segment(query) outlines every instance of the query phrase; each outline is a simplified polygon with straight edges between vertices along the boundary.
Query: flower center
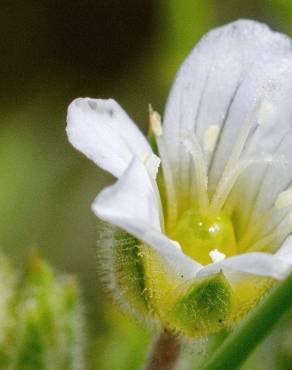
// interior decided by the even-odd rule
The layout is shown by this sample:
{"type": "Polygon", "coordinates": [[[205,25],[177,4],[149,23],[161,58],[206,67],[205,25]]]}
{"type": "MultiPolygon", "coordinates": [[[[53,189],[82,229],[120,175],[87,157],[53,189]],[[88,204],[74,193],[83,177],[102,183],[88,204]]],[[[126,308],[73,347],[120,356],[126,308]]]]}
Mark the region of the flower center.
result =
{"type": "Polygon", "coordinates": [[[184,253],[204,265],[214,262],[214,253],[219,253],[228,257],[236,254],[236,244],[233,226],[231,221],[227,216],[222,213],[214,217],[207,216],[203,216],[195,209],[191,208],[184,212],[179,219],[174,229],[169,232],[169,236],[173,239],[179,242],[184,253]]]}

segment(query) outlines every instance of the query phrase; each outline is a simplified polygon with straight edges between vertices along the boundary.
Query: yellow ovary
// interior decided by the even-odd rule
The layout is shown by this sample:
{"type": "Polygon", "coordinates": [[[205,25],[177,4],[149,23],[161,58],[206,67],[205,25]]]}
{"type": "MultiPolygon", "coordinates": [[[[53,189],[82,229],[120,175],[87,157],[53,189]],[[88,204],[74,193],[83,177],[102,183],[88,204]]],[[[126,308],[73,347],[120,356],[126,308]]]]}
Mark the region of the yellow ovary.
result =
{"type": "Polygon", "coordinates": [[[182,214],[177,223],[175,228],[169,232],[170,238],[179,242],[184,253],[188,255],[201,264],[205,265],[213,262],[210,256],[211,251],[217,250],[227,257],[229,257],[236,254],[236,244],[233,226],[231,220],[223,214],[214,217],[208,216],[201,216],[197,210],[193,209],[189,209],[182,214]]]}

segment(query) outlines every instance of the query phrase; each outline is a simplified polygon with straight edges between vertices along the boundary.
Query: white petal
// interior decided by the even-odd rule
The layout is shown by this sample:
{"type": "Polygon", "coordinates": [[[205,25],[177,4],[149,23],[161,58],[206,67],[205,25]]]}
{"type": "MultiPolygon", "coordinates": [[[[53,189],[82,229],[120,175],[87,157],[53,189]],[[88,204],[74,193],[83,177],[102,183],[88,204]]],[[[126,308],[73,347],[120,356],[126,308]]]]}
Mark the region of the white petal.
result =
{"type": "Polygon", "coordinates": [[[256,252],[238,255],[228,258],[220,262],[208,265],[199,272],[197,276],[205,276],[222,270],[228,276],[228,274],[232,274],[237,272],[242,273],[252,274],[253,275],[271,277],[277,279],[284,279],[292,270],[292,259],[288,260],[284,260],[276,255],[266,253],[256,252]]]}
{"type": "MultiPolygon", "coordinates": [[[[184,149],[181,140],[185,133],[194,132],[202,145],[208,128],[215,125],[219,126],[220,130],[217,142],[209,161],[209,185],[211,193],[214,191],[240,131],[259,99],[267,99],[271,104],[276,106],[291,95],[292,77],[292,59],[291,42],[289,38],[281,34],[271,31],[267,26],[253,21],[241,20],[209,32],[194,49],[185,61],[179,71],[171,91],[165,111],[163,132],[168,153],[177,182],[177,189],[184,189],[188,195],[191,191],[190,158],[184,149]]],[[[284,126],[277,124],[277,138],[272,135],[264,136],[265,129],[260,130],[254,143],[254,153],[259,154],[263,151],[273,152],[279,141],[285,134],[284,126]]],[[[272,110],[266,110],[262,117],[266,121],[272,110]]],[[[249,181],[251,187],[253,182],[249,181]]]]}
{"type": "MultiPolygon", "coordinates": [[[[67,132],[70,143],[102,168],[118,177],[124,172],[135,155],[142,159],[149,158],[153,153],[147,141],[137,127],[118,103],[111,99],[106,100],[86,98],[78,98],[71,103],[68,109],[67,124],[67,132]]],[[[153,163],[153,169],[151,166],[150,171],[156,173],[156,163],[153,163]]]]}
{"type": "Polygon", "coordinates": [[[281,248],[279,249],[275,255],[287,263],[292,265],[292,236],[289,236],[283,244],[281,248]]]}
{"type": "Polygon", "coordinates": [[[159,209],[157,203],[156,194],[144,165],[142,163],[139,159],[134,158],[127,169],[120,178],[114,185],[106,188],[98,195],[93,205],[93,209],[100,218],[113,216],[119,218],[128,217],[136,219],[138,221],[149,224],[153,228],[160,231],[161,225],[160,227],[159,209]]]}
{"type": "Polygon", "coordinates": [[[157,203],[157,196],[155,189],[148,173],[144,166],[139,159],[134,158],[125,172],[114,185],[103,190],[97,197],[92,206],[94,212],[99,218],[125,230],[157,251],[171,267],[176,274],[183,274],[185,278],[193,278],[195,274],[202,266],[183,254],[177,244],[166,237],[161,231],[159,216],[159,207],[157,203]]]}

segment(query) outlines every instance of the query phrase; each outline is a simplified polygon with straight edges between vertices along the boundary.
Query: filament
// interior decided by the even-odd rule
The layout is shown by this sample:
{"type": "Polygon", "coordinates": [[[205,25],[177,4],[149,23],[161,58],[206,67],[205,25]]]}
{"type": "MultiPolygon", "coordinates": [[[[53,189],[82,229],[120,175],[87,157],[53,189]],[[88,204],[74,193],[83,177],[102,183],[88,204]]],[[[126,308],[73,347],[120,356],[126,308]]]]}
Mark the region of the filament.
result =
{"type": "Polygon", "coordinates": [[[195,168],[195,175],[197,184],[198,194],[198,200],[200,209],[202,214],[206,214],[209,208],[208,189],[208,179],[206,166],[203,153],[200,145],[195,135],[190,133],[189,136],[184,139],[183,144],[185,145],[186,149],[191,155],[194,162],[195,168]]]}

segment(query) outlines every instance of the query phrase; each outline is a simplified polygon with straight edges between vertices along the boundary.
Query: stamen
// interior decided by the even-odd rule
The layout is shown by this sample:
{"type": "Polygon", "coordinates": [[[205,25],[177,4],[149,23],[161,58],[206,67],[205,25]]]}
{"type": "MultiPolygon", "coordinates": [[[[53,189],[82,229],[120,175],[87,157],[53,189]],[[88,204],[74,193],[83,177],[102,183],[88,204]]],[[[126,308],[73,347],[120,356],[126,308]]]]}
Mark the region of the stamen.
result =
{"type": "Polygon", "coordinates": [[[257,123],[260,125],[266,124],[270,119],[273,114],[274,114],[275,110],[275,106],[270,102],[266,100],[262,102],[259,108],[257,116],[257,123]]]}
{"type": "Polygon", "coordinates": [[[192,132],[183,140],[183,144],[185,145],[186,149],[191,155],[193,159],[195,166],[195,173],[197,184],[198,196],[198,200],[200,208],[202,214],[206,214],[208,210],[209,206],[208,191],[208,179],[207,170],[205,162],[203,153],[200,145],[196,137],[192,132]]]}
{"type": "Polygon", "coordinates": [[[225,259],[226,257],[227,256],[223,253],[222,253],[216,249],[212,250],[209,254],[209,255],[213,263],[219,262],[225,259]]]}
{"type": "Polygon", "coordinates": [[[283,156],[275,156],[267,155],[262,158],[249,158],[239,161],[233,169],[226,173],[225,177],[222,176],[214,194],[212,199],[210,208],[212,213],[218,214],[222,208],[234,185],[238,179],[241,174],[250,166],[257,163],[264,163],[277,166],[280,165],[284,165],[284,161],[283,156]]]}
{"type": "Polygon", "coordinates": [[[265,236],[252,245],[247,251],[247,252],[254,251],[261,251],[268,247],[270,248],[268,249],[272,249],[271,243],[273,243],[276,239],[280,239],[283,240],[287,235],[291,234],[292,230],[292,213],[290,213],[288,217],[288,221],[286,225],[279,227],[273,232],[265,236]]]}
{"type": "Polygon", "coordinates": [[[203,144],[203,148],[205,152],[212,153],[216,144],[219,135],[220,129],[221,128],[217,125],[210,125],[204,134],[203,144]]]}
{"type": "Polygon", "coordinates": [[[277,198],[275,204],[275,208],[280,209],[286,208],[292,206],[292,189],[290,188],[280,193],[277,198]]]}
{"type": "Polygon", "coordinates": [[[159,113],[153,110],[152,106],[150,104],[149,106],[150,122],[151,128],[156,137],[158,137],[162,136],[162,132],[161,117],[159,113]]]}
{"type": "Polygon", "coordinates": [[[236,142],[229,158],[221,176],[211,203],[213,208],[217,213],[221,209],[228,195],[239,175],[247,166],[246,160],[244,165],[238,165],[237,163],[239,159],[247,140],[252,127],[258,119],[261,123],[265,121],[266,114],[268,110],[266,103],[261,100],[256,103],[255,107],[252,111],[245,122],[242,127],[241,132],[236,142]]]}
{"type": "Polygon", "coordinates": [[[225,174],[230,171],[230,169],[234,167],[234,166],[238,160],[241,154],[249,134],[252,127],[256,121],[256,117],[257,117],[260,110],[262,103],[260,102],[262,101],[258,102],[253,110],[243,125],[240,133],[226,166],[222,175],[222,178],[224,178],[225,174]]]}
{"type": "Polygon", "coordinates": [[[256,235],[256,234],[260,232],[262,228],[268,221],[271,218],[275,211],[274,206],[267,211],[263,214],[262,214],[260,218],[249,227],[246,232],[240,240],[239,239],[238,246],[239,250],[243,250],[247,249],[248,246],[256,235]]]}
{"type": "Polygon", "coordinates": [[[152,153],[151,154],[147,153],[144,157],[143,162],[144,162],[147,169],[150,174],[150,178],[153,188],[154,186],[155,191],[156,201],[159,209],[161,228],[164,232],[165,228],[165,223],[163,211],[163,208],[160,196],[159,191],[156,180],[157,174],[161,161],[159,157],[152,153]]]}
{"type": "Polygon", "coordinates": [[[150,122],[150,126],[155,136],[159,154],[160,155],[165,187],[166,191],[167,199],[167,205],[168,223],[170,224],[174,223],[177,217],[178,208],[177,207],[177,199],[172,170],[171,169],[167,152],[163,138],[163,129],[161,123],[161,118],[159,114],[153,110],[151,105],[149,105],[150,122]]]}

